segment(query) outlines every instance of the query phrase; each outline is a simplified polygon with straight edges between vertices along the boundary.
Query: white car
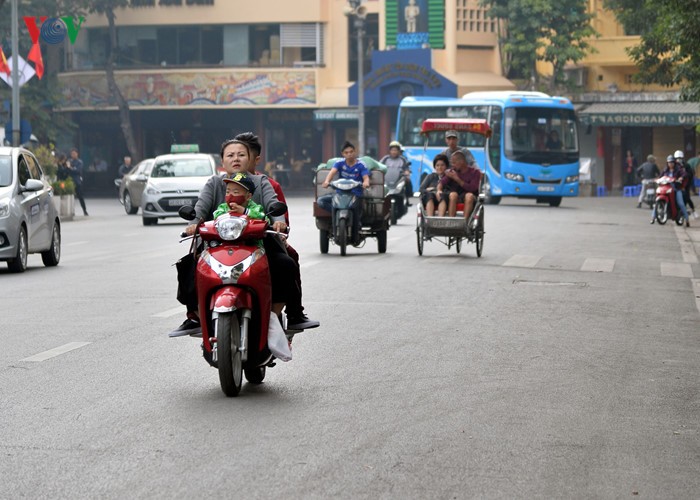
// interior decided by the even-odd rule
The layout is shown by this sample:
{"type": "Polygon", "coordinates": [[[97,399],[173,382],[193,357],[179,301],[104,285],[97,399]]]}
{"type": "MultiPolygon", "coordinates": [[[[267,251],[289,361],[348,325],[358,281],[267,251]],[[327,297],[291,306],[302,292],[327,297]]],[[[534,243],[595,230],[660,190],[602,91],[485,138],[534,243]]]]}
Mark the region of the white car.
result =
{"type": "Polygon", "coordinates": [[[215,175],[215,165],[211,156],[207,154],[195,153],[182,153],[178,154],[167,154],[156,157],[143,193],[141,203],[143,225],[152,225],[157,224],[158,220],[170,217],[179,217],[178,212],[179,208],[184,205],[195,205],[201,190],[209,178],[215,175]]]}
{"type": "Polygon", "coordinates": [[[11,272],[24,272],[27,267],[27,257],[29,253],[40,253],[45,266],[56,266],[60,259],[61,235],[61,223],[53,199],[53,190],[44,175],[38,161],[30,151],[23,148],[11,147],[0,147],[0,261],[6,261],[11,272]]]}

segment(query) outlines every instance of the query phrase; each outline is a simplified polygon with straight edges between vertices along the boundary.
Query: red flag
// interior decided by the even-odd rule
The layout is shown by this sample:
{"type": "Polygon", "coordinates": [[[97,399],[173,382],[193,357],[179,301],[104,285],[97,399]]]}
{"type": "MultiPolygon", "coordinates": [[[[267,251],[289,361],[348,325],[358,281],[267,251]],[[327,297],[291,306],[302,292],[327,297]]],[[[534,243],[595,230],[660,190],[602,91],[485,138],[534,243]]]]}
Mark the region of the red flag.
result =
{"type": "Polygon", "coordinates": [[[0,47],[0,72],[7,74],[9,77],[11,74],[11,69],[8,64],[7,60],[2,49],[2,47],[0,47]]]}
{"type": "Polygon", "coordinates": [[[34,43],[28,55],[27,59],[35,63],[35,70],[38,77],[40,80],[43,76],[44,72],[44,67],[43,60],[39,43],[34,43]]]}

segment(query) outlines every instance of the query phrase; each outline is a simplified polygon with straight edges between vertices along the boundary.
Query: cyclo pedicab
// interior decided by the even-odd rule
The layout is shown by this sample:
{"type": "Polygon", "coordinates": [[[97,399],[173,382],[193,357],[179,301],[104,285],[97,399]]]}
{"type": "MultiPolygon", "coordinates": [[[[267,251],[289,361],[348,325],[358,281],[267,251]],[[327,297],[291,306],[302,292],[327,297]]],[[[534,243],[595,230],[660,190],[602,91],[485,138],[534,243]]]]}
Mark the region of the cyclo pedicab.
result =
{"type": "MultiPolygon", "coordinates": [[[[417,225],[416,229],[418,254],[422,256],[425,241],[437,241],[447,246],[448,250],[454,246],[458,254],[461,250],[463,241],[476,244],[476,251],[478,258],[482,255],[484,239],[484,204],[485,196],[482,189],[483,181],[483,172],[482,170],[479,192],[472,214],[466,220],[464,216],[464,203],[458,203],[456,217],[440,217],[435,214],[428,214],[420,201],[417,205],[417,225]]],[[[429,142],[429,134],[453,130],[481,135],[489,138],[492,132],[486,120],[480,119],[426,119],[422,125],[421,134],[425,136],[424,156],[429,142]]],[[[487,152],[488,142],[485,146],[487,152]]]]}
{"type": "MultiPolygon", "coordinates": [[[[323,188],[323,183],[334,164],[343,158],[332,158],[325,163],[321,163],[317,168],[315,180],[315,199],[313,205],[313,213],[319,233],[320,250],[322,254],[328,253],[330,241],[339,246],[341,255],[345,257],[347,247],[351,240],[351,232],[352,228],[348,206],[354,201],[354,197],[349,190],[356,186],[355,181],[335,177],[328,188],[323,188]],[[333,214],[318,206],[317,201],[319,197],[328,194],[333,195],[333,214]]],[[[359,158],[367,167],[370,172],[370,187],[364,191],[362,199],[363,204],[360,230],[359,234],[360,242],[357,247],[363,246],[365,241],[368,237],[376,237],[379,253],[385,253],[387,246],[387,232],[389,225],[391,206],[391,200],[385,197],[384,177],[387,167],[367,155],[359,158]]]]}

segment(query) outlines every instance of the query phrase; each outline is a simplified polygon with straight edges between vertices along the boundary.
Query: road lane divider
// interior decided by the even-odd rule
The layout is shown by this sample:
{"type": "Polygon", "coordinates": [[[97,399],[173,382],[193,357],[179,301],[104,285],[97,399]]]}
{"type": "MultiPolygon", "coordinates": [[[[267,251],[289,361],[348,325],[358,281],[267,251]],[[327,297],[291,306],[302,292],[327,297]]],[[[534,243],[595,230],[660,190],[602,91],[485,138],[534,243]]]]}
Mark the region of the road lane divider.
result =
{"type": "Polygon", "coordinates": [[[21,360],[19,361],[30,362],[41,362],[71,351],[91,344],[91,342],[71,342],[61,346],[42,352],[21,360]]]}
{"type": "Polygon", "coordinates": [[[530,268],[534,268],[542,258],[541,256],[523,255],[514,255],[501,265],[507,267],[515,267],[530,268]]]}
{"type": "Polygon", "coordinates": [[[615,260],[613,259],[586,258],[581,268],[581,271],[592,272],[613,272],[615,260]]]}

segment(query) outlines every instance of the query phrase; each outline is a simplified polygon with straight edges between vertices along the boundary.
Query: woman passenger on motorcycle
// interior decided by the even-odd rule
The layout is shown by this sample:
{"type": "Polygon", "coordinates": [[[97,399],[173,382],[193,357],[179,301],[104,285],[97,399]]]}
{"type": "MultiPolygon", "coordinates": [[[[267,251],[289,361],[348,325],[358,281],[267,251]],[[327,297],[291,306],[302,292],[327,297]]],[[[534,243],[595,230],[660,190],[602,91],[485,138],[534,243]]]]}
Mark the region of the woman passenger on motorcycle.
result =
{"type": "MultiPolygon", "coordinates": [[[[677,209],[680,210],[685,218],[686,223],[686,227],[689,227],[688,213],[683,198],[683,186],[686,175],[684,169],[677,167],[675,159],[673,155],[669,155],[667,158],[667,165],[665,170],[661,173],[661,177],[669,177],[674,179],[673,186],[677,209]]],[[[655,204],[652,214],[651,224],[654,224],[656,217],[656,206],[655,204]]]]}
{"type": "Polygon", "coordinates": [[[433,216],[440,201],[437,196],[438,185],[440,181],[444,176],[449,164],[449,160],[447,156],[443,154],[437,154],[433,161],[433,165],[434,171],[425,177],[419,189],[422,204],[425,209],[428,216],[433,216]]]}

